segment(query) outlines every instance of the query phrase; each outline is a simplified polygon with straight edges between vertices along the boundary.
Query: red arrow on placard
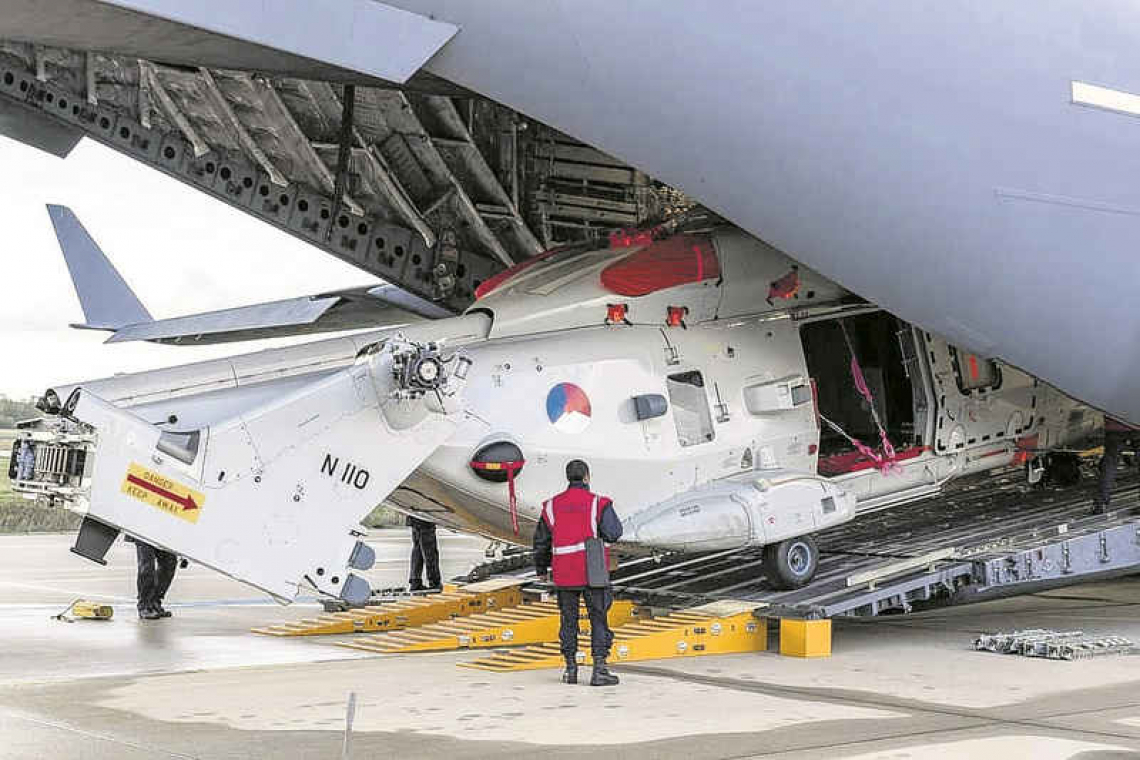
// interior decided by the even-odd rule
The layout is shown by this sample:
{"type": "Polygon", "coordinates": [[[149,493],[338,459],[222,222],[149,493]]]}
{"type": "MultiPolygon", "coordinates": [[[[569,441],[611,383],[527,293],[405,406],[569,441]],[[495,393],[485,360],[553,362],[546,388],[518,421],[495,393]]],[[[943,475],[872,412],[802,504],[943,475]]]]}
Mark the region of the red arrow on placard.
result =
{"type": "Polygon", "coordinates": [[[197,509],[198,505],[189,494],[182,496],[174,493],[142,479],[130,473],[127,477],[127,481],[153,493],[163,498],[181,505],[184,511],[197,509]]]}

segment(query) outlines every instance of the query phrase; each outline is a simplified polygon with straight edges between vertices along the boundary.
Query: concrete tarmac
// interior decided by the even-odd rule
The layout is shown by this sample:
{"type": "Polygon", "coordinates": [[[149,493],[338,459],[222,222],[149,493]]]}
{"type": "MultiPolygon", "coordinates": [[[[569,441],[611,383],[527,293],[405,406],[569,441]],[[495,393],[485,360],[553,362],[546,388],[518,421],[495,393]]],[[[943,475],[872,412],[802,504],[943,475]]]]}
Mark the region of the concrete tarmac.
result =
{"type": "MultiPolygon", "coordinates": [[[[832,658],[806,661],[768,653],[667,660],[621,666],[622,685],[608,689],[561,685],[554,670],[496,674],[455,667],[474,653],[375,656],[330,645],[329,637],[281,639],[250,635],[248,628],[319,613],[315,598],[282,608],[259,593],[199,567],[179,572],[167,601],[173,619],[143,622],[134,614],[134,547],[117,543],[103,568],[68,553],[72,536],[0,536],[0,758],[341,758],[348,696],[355,693],[357,706],[348,755],[353,758],[419,757],[684,758],[1078,758],[1085,760],[1140,758],[1140,656],[1117,656],[1077,662],[1054,662],[974,652],[969,645],[979,632],[1033,627],[1121,634],[1140,642],[1140,577],[1126,578],[978,605],[875,620],[837,621],[832,658]],[[114,620],[62,622],[50,618],[77,597],[115,604],[114,620]]],[[[410,542],[407,530],[373,531],[378,561],[369,578],[376,587],[405,583],[410,542]]],[[[483,541],[440,531],[445,578],[465,571],[482,558],[483,541]]]]}

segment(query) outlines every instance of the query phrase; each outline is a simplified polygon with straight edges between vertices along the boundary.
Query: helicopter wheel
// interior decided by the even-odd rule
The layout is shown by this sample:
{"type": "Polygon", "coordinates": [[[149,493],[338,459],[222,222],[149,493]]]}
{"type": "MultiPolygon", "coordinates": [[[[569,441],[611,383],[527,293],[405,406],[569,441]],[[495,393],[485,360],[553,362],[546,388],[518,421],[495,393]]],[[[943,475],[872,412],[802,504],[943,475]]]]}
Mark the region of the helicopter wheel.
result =
{"type": "Polygon", "coordinates": [[[799,588],[811,581],[817,571],[819,560],[819,550],[814,540],[808,534],[769,545],[764,550],[763,568],[770,582],[778,589],[787,590],[799,588]]]}

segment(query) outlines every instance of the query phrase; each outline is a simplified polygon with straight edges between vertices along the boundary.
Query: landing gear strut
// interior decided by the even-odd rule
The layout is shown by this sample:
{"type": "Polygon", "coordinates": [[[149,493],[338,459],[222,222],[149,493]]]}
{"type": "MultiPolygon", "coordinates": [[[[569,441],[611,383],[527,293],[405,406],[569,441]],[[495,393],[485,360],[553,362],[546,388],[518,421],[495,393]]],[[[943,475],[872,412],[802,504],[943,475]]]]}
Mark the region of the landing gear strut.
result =
{"type": "Polygon", "coordinates": [[[1027,463],[1029,482],[1059,488],[1067,488],[1078,484],[1081,479],[1080,458],[1076,453],[1063,451],[1049,453],[1027,463]]]}

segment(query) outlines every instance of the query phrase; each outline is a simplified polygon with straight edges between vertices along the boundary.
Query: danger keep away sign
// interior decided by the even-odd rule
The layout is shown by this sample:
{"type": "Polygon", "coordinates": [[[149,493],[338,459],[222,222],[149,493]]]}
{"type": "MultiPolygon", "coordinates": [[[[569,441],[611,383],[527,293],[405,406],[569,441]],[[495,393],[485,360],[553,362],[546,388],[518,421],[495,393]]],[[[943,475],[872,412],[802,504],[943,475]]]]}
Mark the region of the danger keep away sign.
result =
{"type": "Polygon", "coordinates": [[[122,483],[121,492],[155,508],[191,523],[197,523],[204,501],[204,494],[186,486],[136,463],[131,463],[122,483]]]}

